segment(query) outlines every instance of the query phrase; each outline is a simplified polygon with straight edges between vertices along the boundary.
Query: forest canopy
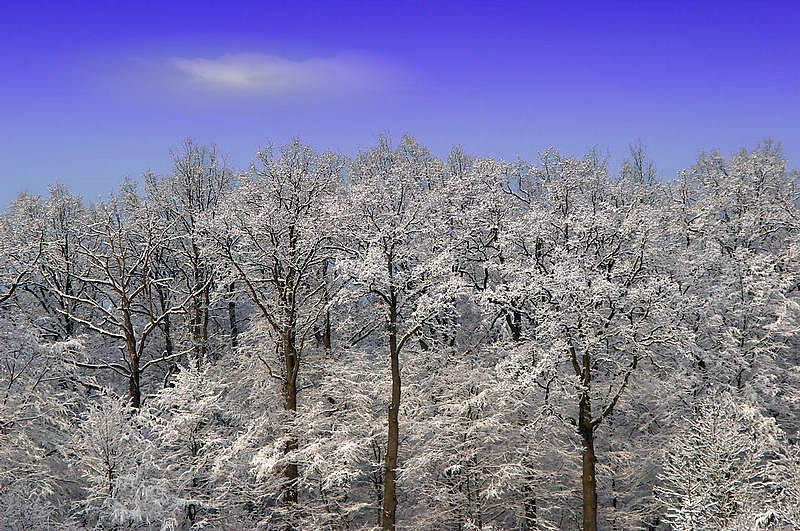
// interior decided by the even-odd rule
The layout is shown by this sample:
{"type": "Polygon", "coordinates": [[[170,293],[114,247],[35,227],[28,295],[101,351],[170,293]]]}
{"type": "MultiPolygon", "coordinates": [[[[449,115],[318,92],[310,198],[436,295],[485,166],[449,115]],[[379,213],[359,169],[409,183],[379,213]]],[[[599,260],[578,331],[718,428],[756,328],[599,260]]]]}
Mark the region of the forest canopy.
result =
{"type": "Polygon", "coordinates": [[[297,141],[259,151],[246,171],[235,171],[216,147],[187,142],[172,152],[172,171],[125,181],[115,192],[92,204],[56,185],[44,196],[21,194],[0,217],[0,527],[4,529],[705,529],[791,529],[800,519],[800,182],[773,141],[725,157],[712,150],[672,181],[663,181],[640,145],[613,174],[599,152],[573,158],[548,149],[534,161],[471,157],[458,148],[441,159],[408,136],[395,143],[384,137],[354,158],[316,150],[297,141]]]}

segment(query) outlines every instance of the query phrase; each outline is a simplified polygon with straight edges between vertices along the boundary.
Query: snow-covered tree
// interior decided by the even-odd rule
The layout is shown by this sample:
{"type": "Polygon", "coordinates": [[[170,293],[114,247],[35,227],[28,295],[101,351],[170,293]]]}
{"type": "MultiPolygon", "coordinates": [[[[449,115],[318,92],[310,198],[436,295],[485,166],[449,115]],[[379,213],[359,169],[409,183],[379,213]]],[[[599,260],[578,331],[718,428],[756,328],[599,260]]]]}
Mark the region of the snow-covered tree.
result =
{"type": "Polygon", "coordinates": [[[394,145],[386,138],[351,160],[295,142],[262,150],[246,172],[236,173],[217,149],[187,142],[174,153],[168,175],[145,174],[142,187],[131,179],[105,200],[90,205],[57,185],[45,197],[21,194],[0,217],[0,527],[14,529],[543,529],[790,529],[800,517],[800,188],[778,146],[771,142],[727,156],[709,152],[671,182],[663,182],[640,143],[614,176],[596,150],[576,159],[545,150],[536,162],[471,157],[457,147],[441,160],[409,136],[394,145]]]}
{"type": "Polygon", "coordinates": [[[774,478],[770,473],[770,461],[781,455],[783,434],[773,418],[767,417],[745,400],[725,392],[714,393],[697,401],[693,415],[688,417],[663,452],[662,471],[655,489],[657,499],[663,507],[665,519],[677,530],[710,529],[728,529],[749,521],[749,528],[765,528],[767,523],[777,523],[775,514],[779,509],[773,496],[780,493],[787,487],[796,489],[796,479],[790,480],[795,485],[775,483],[788,478],[774,478]]]}
{"type": "Polygon", "coordinates": [[[442,209],[444,192],[441,180],[442,164],[410,137],[405,137],[395,150],[386,138],[381,138],[376,147],[358,157],[349,174],[349,208],[340,222],[349,228],[342,243],[344,255],[338,264],[340,274],[347,278],[357,301],[365,297],[376,309],[373,319],[388,355],[391,378],[391,392],[388,410],[388,426],[382,492],[381,522],[384,529],[394,529],[396,524],[398,459],[400,438],[399,419],[401,404],[401,354],[414,350],[426,350],[453,332],[438,329],[438,318],[453,310],[460,284],[454,274],[453,242],[446,239],[447,211],[442,209]]]}
{"type": "Polygon", "coordinates": [[[310,148],[295,141],[279,150],[277,156],[270,147],[258,153],[258,163],[253,165],[249,175],[242,178],[238,189],[225,206],[225,211],[213,223],[211,238],[216,242],[216,252],[226,260],[233,279],[243,286],[258,316],[252,323],[257,343],[252,345],[267,371],[269,381],[280,383],[283,399],[283,434],[272,443],[281,445],[282,462],[274,466],[284,477],[280,495],[289,512],[287,518],[294,518],[292,507],[298,503],[298,465],[293,456],[298,448],[297,436],[293,432],[303,360],[313,346],[315,334],[328,306],[326,268],[331,256],[332,240],[329,229],[328,205],[339,184],[343,159],[332,154],[316,155],[310,148]]]}
{"type": "Polygon", "coordinates": [[[178,510],[163,483],[159,478],[156,464],[158,448],[149,437],[151,429],[148,415],[132,407],[127,400],[111,396],[105,396],[89,404],[78,425],[75,434],[70,442],[74,473],[84,481],[83,497],[78,503],[78,514],[82,516],[87,525],[105,527],[125,526],[129,528],[161,528],[165,523],[168,528],[178,510]]]}
{"type": "Polygon", "coordinates": [[[46,255],[47,267],[58,273],[45,275],[48,285],[58,298],[73,303],[59,308],[71,320],[120,351],[119,356],[108,353],[86,359],[84,353],[78,351],[74,363],[80,367],[113,371],[127,380],[129,398],[134,409],[140,407],[143,394],[141,376],[151,365],[168,360],[163,352],[153,352],[147,349],[153,333],[168,316],[182,312],[184,305],[179,301],[165,308],[156,304],[157,288],[170,282],[169,278],[160,277],[153,265],[154,257],[160,247],[173,237],[171,233],[172,226],[161,221],[138,195],[132,182],[126,182],[119,194],[96,206],[86,218],[77,239],[77,254],[86,261],[86,271],[73,269],[60,252],[46,255]],[[66,284],[56,281],[65,275],[87,286],[82,292],[69,292],[66,284]]]}

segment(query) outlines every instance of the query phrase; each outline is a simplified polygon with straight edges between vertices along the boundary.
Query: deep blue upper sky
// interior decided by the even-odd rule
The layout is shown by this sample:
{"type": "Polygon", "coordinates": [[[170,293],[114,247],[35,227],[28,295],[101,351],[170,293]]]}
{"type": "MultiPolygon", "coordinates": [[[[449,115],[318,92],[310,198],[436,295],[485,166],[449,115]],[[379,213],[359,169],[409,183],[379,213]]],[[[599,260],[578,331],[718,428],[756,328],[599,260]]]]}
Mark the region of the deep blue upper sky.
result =
{"type": "Polygon", "coordinates": [[[574,155],[593,147],[611,151],[614,166],[632,141],[642,140],[666,180],[690,165],[699,151],[717,148],[727,154],[771,136],[781,142],[793,168],[800,162],[800,6],[773,2],[699,2],[676,8],[673,2],[562,3],[508,2],[201,2],[137,2],[12,2],[3,7],[0,30],[0,200],[4,205],[21,190],[39,193],[58,180],[91,200],[115,187],[126,174],[135,176],[149,168],[161,173],[169,168],[169,149],[188,137],[217,145],[242,169],[259,146],[297,136],[317,147],[353,154],[372,145],[380,133],[411,134],[442,156],[456,143],[472,154],[531,158],[550,145],[574,155]]]}

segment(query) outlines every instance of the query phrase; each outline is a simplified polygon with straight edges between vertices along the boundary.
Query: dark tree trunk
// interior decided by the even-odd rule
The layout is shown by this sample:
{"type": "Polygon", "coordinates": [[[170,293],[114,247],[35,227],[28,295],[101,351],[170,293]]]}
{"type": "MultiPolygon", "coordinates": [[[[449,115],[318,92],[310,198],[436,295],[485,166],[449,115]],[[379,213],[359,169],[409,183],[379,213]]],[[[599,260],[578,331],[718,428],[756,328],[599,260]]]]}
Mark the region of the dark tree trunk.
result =
{"type": "Polygon", "coordinates": [[[168,314],[163,321],[164,325],[163,329],[165,341],[165,353],[167,358],[171,359],[174,350],[171,335],[171,324],[170,319],[168,314]]]}
{"type": "Polygon", "coordinates": [[[234,293],[235,287],[234,283],[230,283],[228,290],[229,294],[228,308],[231,343],[231,348],[236,349],[238,345],[238,326],[236,314],[236,303],[234,299],[234,293]]]}
{"type": "Polygon", "coordinates": [[[382,529],[387,530],[394,530],[396,526],[395,522],[397,501],[396,492],[396,472],[399,442],[399,420],[398,415],[401,396],[401,385],[397,336],[396,294],[392,293],[390,297],[389,318],[389,350],[392,380],[392,392],[388,415],[388,435],[385,465],[382,517],[382,529]]]}
{"type": "Polygon", "coordinates": [[[129,347],[130,365],[131,372],[129,379],[129,393],[131,405],[134,409],[139,409],[141,405],[140,373],[138,356],[135,352],[135,347],[129,347]]]}
{"type": "Polygon", "coordinates": [[[322,342],[325,350],[326,356],[331,356],[332,352],[331,324],[330,312],[326,310],[324,321],[324,328],[322,338],[322,342]]]}
{"type": "Polygon", "coordinates": [[[139,409],[141,405],[140,370],[139,363],[139,355],[130,314],[130,310],[123,310],[123,317],[125,329],[125,339],[130,371],[129,378],[129,394],[131,405],[134,409],[139,409]]]}
{"type": "Polygon", "coordinates": [[[190,327],[191,331],[193,360],[190,361],[197,369],[201,366],[205,348],[204,341],[204,333],[203,326],[204,320],[202,302],[196,297],[193,303],[192,315],[190,327]]]}
{"type": "Polygon", "coordinates": [[[156,287],[159,298],[160,309],[165,315],[163,322],[163,330],[165,345],[165,355],[171,359],[173,352],[173,344],[171,334],[171,321],[170,316],[167,312],[168,308],[168,304],[166,296],[163,289],[159,286],[156,287]]]}
{"type": "MultiPolygon", "coordinates": [[[[297,450],[298,442],[294,434],[294,418],[297,408],[297,377],[299,361],[294,343],[293,321],[289,323],[283,332],[282,344],[286,375],[284,390],[284,397],[285,401],[284,408],[289,418],[289,428],[292,432],[284,447],[284,456],[297,450]]],[[[298,490],[297,486],[298,472],[298,465],[293,462],[286,465],[283,470],[284,478],[284,505],[293,506],[298,503],[298,490]]]]}
{"type": "Polygon", "coordinates": [[[536,526],[538,514],[538,505],[531,479],[526,486],[525,489],[527,496],[524,503],[524,522],[523,529],[528,530],[536,529],[536,526]]]}
{"type": "Polygon", "coordinates": [[[210,286],[207,286],[204,292],[203,301],[202,337],[201,360],[206,360],[208,353],[208,335],[209,329],[210,307],[210,286]]]}
{"type": "Polygon", "coordinates": [[[521,319],[521,315],[519,311],[514,311],[510,313],[506,313],[506,321],[512,335],[512,340],[516,342],[520,341],[521,337],[522,324],[521,319]]]}
{"type": "MultiPolygon", "coordinates": [[[[70,264],[70,260],[69,241],[66,235],[63,250],[63,255],[66,260],[67,274],[65,280],[64,290],[66,294],[71,296],[73,295],[72,280],[72,268],[70,264]]],[[[69,299],[63,300],[62,305],[66,311],[64,315],[66,338],[72,338],[74,334],[75,328],[74,323],[70,315],[69,307],[70,303],[69,299]]]]}
{"type": "Polygon", "coordinates": [[[157,286],[156,288],[159,298],[160,309],[165,315],[161,329],[164,335],[165,349],[165,355],[170,360],[170,364],[164,378],[164,388],[173,386],[173,383],[170,381],[173,374],[177,373],[180,369],[180,359],[172,359],[174,348],[171,335],[171,320],[169,314],[165,314],[168,310],[166,297],[162,288],[157,286]]]}
{"type": "MultiPolygon", "coordinates": [[[[294,425],[297,406],[297,381],[300,361],[296,346],[296,320],[294,291],[296,279],[294,271],[290,267],[283,282],[281,297],[284,305],[283,324],[281,343],[285,373],[284,397],[285,401],[284,409],[287,416],[288,426],[290,433],[284,448],[285,457],[298,449],[298,444],[294,425]]],[[[293,507],[298,504],[298,465],[294,462],[289,462],[284,468],[284,506],[293,507]]],[[[290,255],[294,256],[296,241],[294,227],[290,227],[289,236],[290,255]]],[[[286,529],[294,529],[293,523],[289,523],[286,529]]],[[[279,286],[282,282],[276,282],[279,286]]]]}
{"type": "Polygon", "coordinates": [[[583,449],[582,462],[583,521],[583,531],[597,531],[597,496],[596,473],[596,458],[594,446],[594,427],[592,423],[591,401],[587,391],[581,396],[578,429],[582,442],[583,449]]]}
{"type": "MultiPolygon", "coordinates": [[[[193,297],[190,322],[190,330],[193,346],[193,354],[194,358],[192,362],[196,368],[200,368],[206,353],[208,315],[209,285],[205,285],[201,293],[196,293],[193,297]]],[[[192,241],[192,254],[193,252],[192,268],[193,282],[192,289],[195,290],[205,282],[207,278],[206,271],[201,262],[199,254],[199,249],[196,244],[192,241]]]]}
{"type": "MultiPolygon", "coordinates": [[[[330,314],[330,310],[326,309],[324,320],[322,338],[322,342],[325,350],[326,356],[331,356],[332,352],[331,321],[330,314]]],[[[327,277],[329,261],[325,260],[323,264],[322,271],[324,286],[324,298],[326,306],[330,302],[330,298],[328,290],[328,281],[327,277]]]]}

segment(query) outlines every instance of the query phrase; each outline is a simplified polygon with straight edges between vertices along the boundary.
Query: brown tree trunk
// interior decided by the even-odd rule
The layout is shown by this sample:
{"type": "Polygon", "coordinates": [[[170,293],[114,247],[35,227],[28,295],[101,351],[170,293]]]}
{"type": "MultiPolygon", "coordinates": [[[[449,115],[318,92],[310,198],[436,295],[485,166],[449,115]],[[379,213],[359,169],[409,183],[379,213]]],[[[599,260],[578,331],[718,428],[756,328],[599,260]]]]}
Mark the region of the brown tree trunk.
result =
{"type": "Polygon", "coordinates": [[[193,304],[191,323],[191,336],[193,345],[192,350],[194,359],[191,360],[194,367],[200,369],[206,354],[207,332],[207,323],[208,315],[205,296],[202,294],[195,297],[193,304]]]}
{"type": "MultiPolygon", "coordinates": [[[[65,328],[66,338],[72,338],[74,334],[74,324],[73,320],[70,316],[69,307],[70,303],[68,299],[63,301],[62,305],[66,311],[63,317],[65,322],[65,328]]],[[[65,293],[69,295],[73,294],[71,278],[69,271],[69,262],[67,262],[68,273],[65,280],[65,293]]]]}
{"type": "Polygon", "coordinates": [[[401,385],[397,339],[396,308],[396,297],[393,292],[390,297],[389,320],[389,349],[392,379],[392,392],[388,415],[388,432],[387,449],[385,461],[385,470],[382,515],[382,529],[387,530],[394,530],[396,525],[395,521],[397,501],[396,494],[396,474],[399,440],[399,421],[398,417],[401,395],[401,385]]]}
{"type": "Polygon", "coordinates": [[[203,305],[202,339],[201,360],[206,360],[208,353],[208,336],[210,312],[210,286],[207,286],[204,292],[203,305]]]}
{"type": "MultiPolygon", "coordinates": [[[[283,343],[283,350],[286,374],[285,393],[285,410],[289,416],[290,429],[294,430],[293,423],[297,408],[297,383],[298,362],[294,342],[292,327],[288,326],[284,332],[283,343]]],[[[297,504],[298,498],[297,480],[298,476],[298,467],[296,463],[290,463],[284,469],[284,478],[285,482],[284,495],[284,504],[289,505],[297,504]]],[[[296,450],[299,446],[293,432],[286,443],[284,450],[284,456],[296,450]]]]}
{"type": "Polygon", "coordinates": [[[129,377],[129,391],[131,406],[136,409],[140,409],[141,403],[140,372],[138,354],[137,356],[135,346],[128,345],[130,360],[130,367],[131,373],[129,377]]]}
{"type": "MultiPolygon", "coordinates": [[[[298,446],[294,425],[297,407],[297,378],[299,370],[299,360],[295,342],[296,341],[295,332],[296,321],[294,291],[295,285],[295,275],[293,269],[289,267],[281,295],[284,306],[284,315],[282,335],[282,347],[285,367],[285,412],[288,418],[288,428],[290,432],[283,451],[285,456],[297,450],[298,446]]],[[[291,462],[284,467],[284,504],[288,507],[296,506],[298,502],[298,467],[296,463],[291,462]]],[[[290,254],[293,258],[296,245],[296,238],[293,225],[289,231],[289,240],[290,254]]],[[[294,516],[290,514],[291,519],[286,528],[294,529],[292,522],[294,516]]]]}
{"type": "Polygon", "coordinates": [[[228,289],[229,295],[228,308],[231,342],[231,348],[236,349],[238,345],[238,326],[236,314],[236,304],[234,298],[235,284],[231,283],[228,289]]]}
{"type": "Polygon", "coordinates": [[[519,311],[514,311],[510,313],[506,313],[506,321],[512,334],[512,340],[516,342],[520,341],[521,337],[522,324],[521,319],[521,315],[519,311]]]}
{"type": "MultiPolygon", "coordinates": [[[[192,362],[195,367],[199,369],[205,357],[206,351],[209,285],[206,285],[201,292],[193,295],[190,324],[193,347],[192,349],[194,358],[192,362]]],[[[193,279],[192,289],[194,290],[206,280],[206,272],[201,262],[199,254],[199,249],[193,240],[192,245],[192,269],[193,279]]]]}
{"type": "MultiPolygon", "coordinates": [[[[332,353],[332,343],[330,310],[326,310],[324,318],[322,337],[322,342],[325,350],[326,356],[330,357],[332,353]]],[[[330,302],[330,299],[328,291],[327,274],[328,266],[328,260],[325,260],[322,269],[323,281],[325,285],[324,294],[324,298],[326,305],[330,302]]]]}
{"type": "Polygon", "coordinates": [[[526,494],[526,498],[524,502],[524,515],[523,530],[532,530],[537,528],[538,505],[532,480],[528,478],[528,482],[525,487],[524,490],[526,494]]]}
{"type": "Polygon", "coordinates": [[[166,313],[168,309],[167,300],[164,291],[160,286],[156,286],[156,290],[159,298],[160,309],[165,315],[161,329],[164,335],[165,349],[165,356],[170,359],[170,367],[165,378],[165,388],[169,383],[169,377],[174,373],[178,371],[180,360],[173,360],[172,357],[174,350],[171,335],[171,320],[169,314],[166,313]]]}
{"type": "Polygon", "coordinates": [[[124,333],[130,370],[129,381],[129,393],[131,405],[134,409],[139,409],[141,405],[140,370],[139,365],[139,357],[132,323],[129,310],[123,310],[123,318],[125,329],[124,333]]]}
{"type": "Polygon", "coordinates": [[[596,473],[596,458],[594,446],[594,427],[592,423],[591,401],[587,390],[581,397],[578,430],[582,440],[583,451],[582,460],[583,519],[583,531],[597,531],[597,496],[596,473]]]}
{"type": "Polygon", "coordinates": [[[324,328],[322,338],[322,342],[325,350],[326,356],[330,357],[332,353],[331,321],[330,316],[330,312],[326,310],[324,321],[324,328]]]}

